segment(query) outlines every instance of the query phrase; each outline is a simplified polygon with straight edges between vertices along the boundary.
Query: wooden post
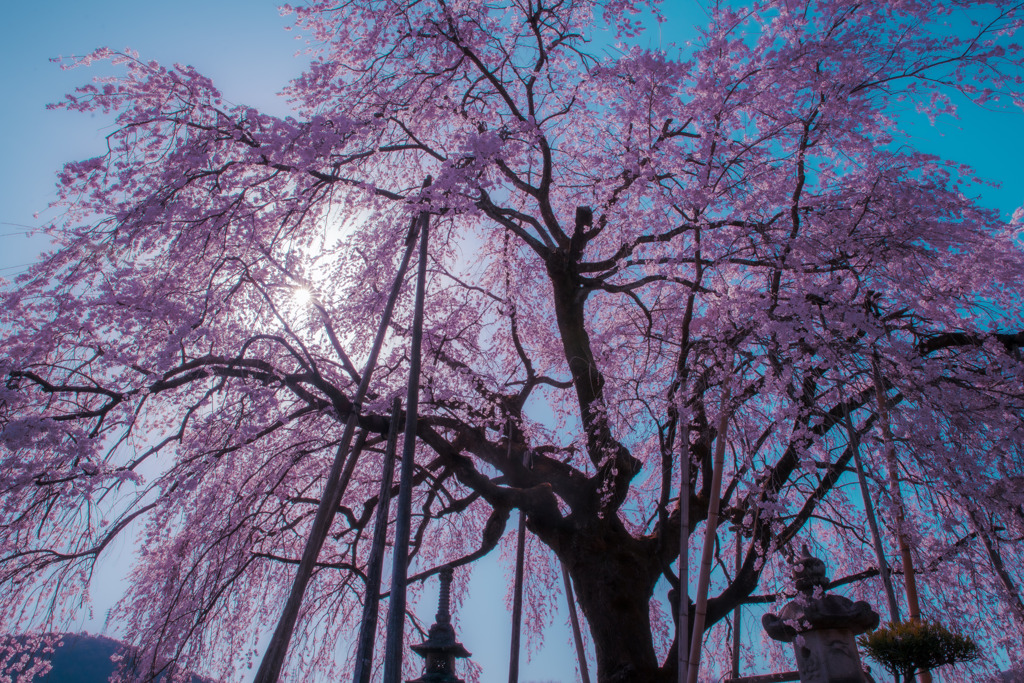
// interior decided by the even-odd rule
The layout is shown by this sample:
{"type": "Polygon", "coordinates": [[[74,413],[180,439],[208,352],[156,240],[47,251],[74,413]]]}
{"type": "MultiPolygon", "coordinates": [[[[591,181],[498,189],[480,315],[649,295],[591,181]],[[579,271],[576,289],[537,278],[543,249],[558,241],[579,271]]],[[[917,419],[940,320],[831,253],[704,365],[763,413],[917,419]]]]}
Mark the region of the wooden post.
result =
{"type": "MultiPolygon", "coordinates": [[[[740,658],[741,636],[740,632],[741,624],[741,615],[742,605],[737,605],[733,613],[733,635],[731,665],[731,677],[738,678],[740,674],[740,658]]],[[[736,530],[735,565],[735,570],[737,577],[742,567],[742,529],[737,525],[736,530]]]]}
{"type": "MultiPolygon", "coordinates": [[[[876,399],[885,452],[889,473],[891,494],[894,500],[895,512],[894,524],[903,567],[910,620],[920,620],[921,614],[915,571],[909,544],[905,530],[905,513],[899,478],[899,464],[896,456],[894,442],[889,421],[886,395],[877,354],[872,359],[876,399]]],[[[922,683],[932,683],[932,677],[929,671],[922,671],[917,675],[922,683]]]]}
{"type": "MultiPolygon", "coordinates": [[[[520,509],[519,514],[517,534],[517,548],[514,585],[512,623],[512,629],[510,647],[509,674],[509,683],[518,683],[521,637],[522,606],[523,598],[525,549],[526,535],[526,512],[520,509]]],[[[513,424],[510,417],[508,423],[508,457],[511,458],[512,450],[513,424]]],[[[524,449],[522,463],[525,468],[532,468],[532,457],[529,449],[524,449]]]]}
{"type": "Polygon", "coordinates": [[[685,683],[689,669],[689,646],[690,642],[689,619],[689,556],[688,549],[690,530],[689,514],[691,473],[692,467],[690,450],[688,422],[683,413],[680,418],[682,451],[681,455],[680,474],[681,479],[679,500],[680,512],[679,596],[679,612],[677,626],[677,635],[678,683],[685,683]]]}
{"type": "Polygon", "coordinates": [[[512,629],[510,647],[509,674],[508,679],[510,683],[518,683],[522,609],[524,570],[525,536],[526,531],[525,524],[525,513],[520,509],[518,524],[516,560],[514,586],[512,620],[512,629]]]}
{"type": "Polygon", "coordinates": [[[707,596],[710,580],[710,570],[715,538],[717,530],[728,421],[728,405],[730,397],[728,376],[724,385],[717,431],[709,504],[695,606],[694,625],[690,645],[688,683],[697,683],[707,605],[707,596]]]}
{"type": "Polygon", "coordinates": [[[848,432],[849,446],[852,450],[866,512],[872,537],[876,558],[879,564],[879,570],[889,605],[891,622],[900,622],[899,608],[891,578],[890,569],[886,558],[878,525],[859,452],[859,439],[849,414],[846,413],[846,425],[848,432]]]}
{"type": "Polygon", "coordinates": [[[399,417],[401,406],[399,397],[394,397],[391,407],[391,419],[385,453],[371,550],[368,568],[364,602],[353,680],[354,683],[370,683],[379,607],[381,579],[386,543],[386,532],[389,518],[390,496],[392,487],[394,463],[396,456],[399,417]]]}
{"type": "Polygon", "coordinates": [[[277,683],[298,616],[304,594],[345,488],[341,484],[343,466],[356,426],[363,401],[399,294],[415,243],[413,229],[416,223],[414,218],[407,241],[406,250],[392,286],[371,351],[352,401],[352,408],[348,418],[318,506],[309,537],[303,551],[292,587],[281,616],[255,677],[254,683],[277,683]]]}
{"type": "Polygon", "coordinates": [[[383,678],[384,683],[400,683],[402,664],[411,514],[412,477],[417,424],[423,317],[426,281],[429,214],[423,212],[420,216],[420,237],[419,258],[410,354],[410,370],[406,404],[406,417],[396,516],[392,577],[385,648],[385,666],[383,678]]]}
{"type": "Polygon", "coordinates": [[[564,588],[566,593],[578,662],[582,683],[590,683],[589,671],[577,612],[572,590],[572,586],[570,576],[564,563],[561,564],[564,588]]]}

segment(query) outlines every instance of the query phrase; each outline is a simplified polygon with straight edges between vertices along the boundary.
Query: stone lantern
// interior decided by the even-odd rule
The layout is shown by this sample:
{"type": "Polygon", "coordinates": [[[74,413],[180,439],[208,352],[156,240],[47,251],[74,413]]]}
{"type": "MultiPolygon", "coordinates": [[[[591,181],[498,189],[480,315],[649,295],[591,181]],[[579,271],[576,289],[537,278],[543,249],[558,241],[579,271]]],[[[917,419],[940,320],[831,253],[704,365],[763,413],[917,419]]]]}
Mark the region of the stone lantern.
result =
{"type": "Polygon", "coordinates": [[[470,653],[456,639],[454,628],[451,623],[450,606],[450,586],[453,575],[452,567],[446,567],[440,571],[440,585],[439,605],[435,623],[430,627],[426,641],[418,645],[410,646],[416,653],[426,659],[422,676],[407,683],[464,683],[455,674],[455,659],[469,657],[470,653]]]}
{"type": "Polygon", "coordinates": [[[855,637],[878,626],[880,617],[865,601],[854,602],[844,597],[823,592],[827,582],[824,562],[811,556],[805,545],[795,563],[794,579],[798,595],[794,600],[785,605],[778,615],[768,613],[762,617],[762,624],[768,635],[775,640],[793,643],[801,683],[862,683],[869,680],[863,672],[855,637]]]}

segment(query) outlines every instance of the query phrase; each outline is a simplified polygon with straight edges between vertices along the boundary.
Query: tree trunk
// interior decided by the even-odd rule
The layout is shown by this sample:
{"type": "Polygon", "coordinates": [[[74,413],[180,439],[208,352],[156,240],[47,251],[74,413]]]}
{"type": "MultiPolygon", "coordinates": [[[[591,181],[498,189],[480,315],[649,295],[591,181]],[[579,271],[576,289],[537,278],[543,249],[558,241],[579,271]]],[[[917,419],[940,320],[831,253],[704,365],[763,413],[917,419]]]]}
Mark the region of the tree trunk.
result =
{"type": "Polygon", "coordinates": [[[648,545],[631,537],[618,521],[605,519],[562,540],[558,554],[571,575],[575,594],[589,624],[596,651],[598,683],[671,683],[673,671],[660,670],[653,644],[649,612],[649,604],[659,573],[658,561],[648,545]]]}

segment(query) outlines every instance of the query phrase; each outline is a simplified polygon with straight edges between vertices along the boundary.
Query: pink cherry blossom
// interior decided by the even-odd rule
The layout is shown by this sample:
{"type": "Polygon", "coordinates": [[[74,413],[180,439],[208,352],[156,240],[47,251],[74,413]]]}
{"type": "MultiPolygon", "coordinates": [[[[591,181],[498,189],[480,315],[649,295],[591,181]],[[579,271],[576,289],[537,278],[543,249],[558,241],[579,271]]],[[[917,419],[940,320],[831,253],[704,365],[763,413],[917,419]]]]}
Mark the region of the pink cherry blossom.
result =
{"type": "MultiPolygon", "coordinates": [[[[699,42],[681,57],[637,47],[653,2],[351,1],[286,8],[313,49],[311,65],[287,90],[297,114],[282,119],[224,101],[211,81],[189,66],[165,66],[103,48],[66,66],[111,60],[122,75],[83,87],[56,106],[118,117],[101,156],[67,164],[57,177],[64,220],[50,228],[56,247],[5,292],[0,338],[0,618],[8,630],[55,630],[87,597],[96,562],[115,539],[134,533],[140,550],[129,591],[115,614],[140,652],[134,676],[194,670],[236,681],[260,658],[259,636],[274,628],[346,419],[357,408],[367,437],[308,589],[285,673],[292,680],[347,677],[353,663],[335,655],[358,629],[391,397],[405,395],[413,282],[401,296],[367,401],[355,408],[352,399],[414,216],[427,210],[432,220],[410,576],[422,581],[442,565],[510,549],[506,521],[518,509],[530,529],[527,622],[537,633],[555,609],[562,564],[571,575],[602,681],[676,681],[681,469],[689,490],[690,539],[703,538],[720,414],[728,421],[718,528],[711,535],[722,553],[741,542],[741,570],[724,561],[711,573],[702,672],[727,673],[724,619],[786,597],[792,554],[804,543],[827,562],[834,587],[885,609],[845,419],[855,423],[892,563],[900,508],[926,615],[963,624],[987,652],[972,676],[1024,657],[1024,383],[1020,215],[1009,222],[974,200],[973,172],[915,150],[896,125],[898,107],[949,117],[956,94],[993,107],[1022,102],[1021,10],[1014,2],[781,0],[715,4],[699,42]],[[623,48],[608,51],[591,41],[604,25],[614,26],[623,48]],[[884,456],[883,417],[892,432],[898,472],[884,456]],[[874,358],[889,410],[878,410],[874,358]]],[[[772,644],[749,643],[778,670],[792,663],[772,644]]],[[[463,600],[468,572],[459,572],[454,596],[463,600]]]]}

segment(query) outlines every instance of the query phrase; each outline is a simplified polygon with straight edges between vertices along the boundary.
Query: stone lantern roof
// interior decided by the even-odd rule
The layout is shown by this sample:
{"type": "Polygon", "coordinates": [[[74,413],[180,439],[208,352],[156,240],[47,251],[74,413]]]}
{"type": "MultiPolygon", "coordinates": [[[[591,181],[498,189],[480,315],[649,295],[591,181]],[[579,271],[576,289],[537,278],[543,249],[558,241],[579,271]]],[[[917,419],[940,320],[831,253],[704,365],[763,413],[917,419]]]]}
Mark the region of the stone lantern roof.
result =
{"type": "Polygon", "coordinates": [[[785,642],[793,642],[797,635],[806,631],[838,628],[849,631],[854,636],[876,628],[879,623],[879,615],[864,601],[854,601],[839,595],[824,593],[824,588],[828,583],[824,562],[810,555],[805,544],[794,564],[794,585],[798,592],[796,599],[785,605],[778,615],[766,614],[762,619],[763,627],[771,638],[785,642]]]}
{"type": "Polygon", "coordinates": [[[824,593],[828,582],[823,561],[811,556],[804,545],[801,555],[794,563],[794,583],[798,593],[794,600],[786,604],[778,614],[764,614],[762,624],[770,638],[793,644],[801,683],[858,683],[871,680],[862,668],[855,636],[875,628],[879,623],[879,615],[864,601],[855,602],[843,596],[824,593]]]}

